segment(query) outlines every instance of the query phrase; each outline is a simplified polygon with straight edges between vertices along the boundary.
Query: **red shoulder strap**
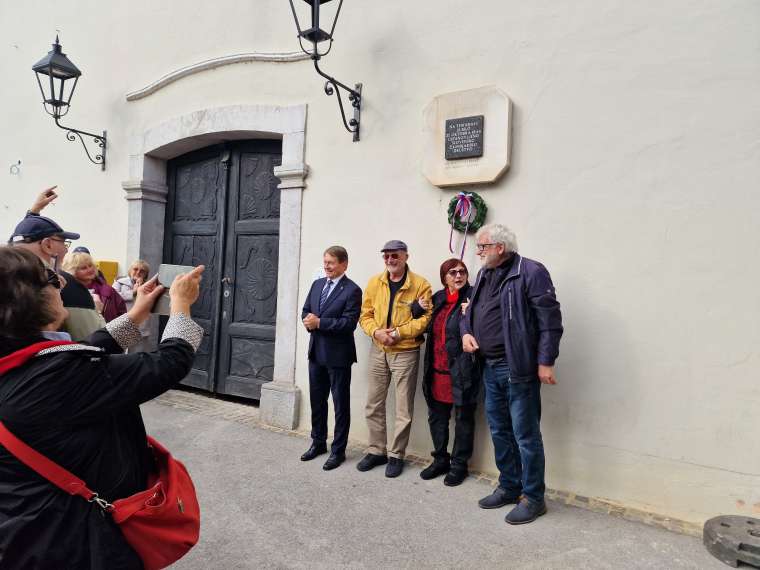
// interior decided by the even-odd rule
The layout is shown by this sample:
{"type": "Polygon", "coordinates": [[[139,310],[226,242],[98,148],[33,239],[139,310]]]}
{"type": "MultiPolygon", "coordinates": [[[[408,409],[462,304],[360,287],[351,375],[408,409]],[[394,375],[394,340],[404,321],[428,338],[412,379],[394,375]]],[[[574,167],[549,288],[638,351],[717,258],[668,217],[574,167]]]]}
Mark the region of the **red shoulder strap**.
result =
{"type": "Polygon", "coordinates": [[[23,442],[8,430],[4,424],[0,421],[0,443],[20,461],[40,475],[64,491],[72,495],[78,495],[88,500],[92,499],[97,495],[89,489],[83,481],[62,467],[36,451],[23,442]]]}
{"type": "MultiPolygon", "coordinates": [[[[68,471],[27,445],[8,430],[0,420],[0,443],[20,461],[40,475],[64,491],[72,495],[78,495],[88,500],[92,500],[96,495],[89,489],[83,481],[68,471]]],[[[75,343],[68,341],[46,341],[33,344],[9,355],[0,359],[0,375],[23,364],[42,350],[56,346],[75,343]]]]}
{"type": "Polygon", "coordinates": [[[60,345],[77,344],[72,341],[43,341],[28,346],[18,351],[12,353],[0,359],[0,375],[12,369],[20,366],[33,357],[39,352],[45,349],[60,345]]]}

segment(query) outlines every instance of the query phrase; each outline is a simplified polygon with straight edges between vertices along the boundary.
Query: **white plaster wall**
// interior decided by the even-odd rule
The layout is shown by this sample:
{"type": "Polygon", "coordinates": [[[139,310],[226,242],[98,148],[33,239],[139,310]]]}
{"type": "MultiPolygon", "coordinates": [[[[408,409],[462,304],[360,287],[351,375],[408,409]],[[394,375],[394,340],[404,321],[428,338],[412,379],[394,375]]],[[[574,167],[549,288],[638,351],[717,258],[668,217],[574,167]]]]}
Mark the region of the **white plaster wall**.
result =
{"type": "MultiPolygon", "coordinates": [[[[7,235],[39,189],[58,182],[62,198],[48,214],[81,235],[98,257],[126,262],[127,206],[120,183],[128,178],[129,139],[172,117],[201,109],[236,104],[309,105],[305,160],[311,168],[303,201],[300,289],[302,301],[325,246],[343,243],[351,255],[350,275],[361,285],[382,266],[377,250],[386,239],[402,238],[411,246],[411,267],[433,279],[447,252],[446,205],[456,191],[432,188],[421,175],[422,108],[435,94],[492,84],[507,92],[514,104],[512,169],[495,186],[475,188],[489,204],[491,221],[504,221],[516,230],[523,255],[543,261],[552,273],[563,308],[566,330],[558,363],[559,386],[544,389],[544,429],[549,486],[697,521],[716,514],[760,514],[760,406],[757,268],[760,154],[760,4],[752,0],[723,1],[523,3],[512,0],[472,2],[345,3],[334,50],[322,66],[345,83],[364,82],[362,141],[354,144],[340,124],[336,103],[321,92],[322,84],[308,62],[236,64],[185,78],[140,101],[126,103],[124,95],[177,68],[213,57],[253,51],[284,52],[297,49],[287,5],[275,0],[259,0],[225,8],[202,2],[129,3],[105,13],[100,4],[89,0],[51,18],[53,3],[0,4],[2,130],[0,136],[0,227],[7,235]],[[85,130],[109,129],[108,171],[89,164],[77,144],[68,142],[42,111],[31,67],[48,49],[58,27],[64,50],[84,72],[67,122],[85,130]],[[22,175],[9,176],[7,166],[21,158],[22,175]]],[[[363,416],[368,339],[356,332],[360,362],[354,367],[352,439],[366,438],[363,416]]],[[[420,394],[409,452],[425,455],[430,449],[424,401],[420,394]]],[[[490,441],[481,418],[474,468],[493,470],[490,441]]],[[[306,333],[298,334],[297,384],[307,393],[306,333]]],[[[301,429],[308,429],[308,398],[302,398],[301,429]]],[[[472,247],[466,257],[474,274],[472,247]]]]}

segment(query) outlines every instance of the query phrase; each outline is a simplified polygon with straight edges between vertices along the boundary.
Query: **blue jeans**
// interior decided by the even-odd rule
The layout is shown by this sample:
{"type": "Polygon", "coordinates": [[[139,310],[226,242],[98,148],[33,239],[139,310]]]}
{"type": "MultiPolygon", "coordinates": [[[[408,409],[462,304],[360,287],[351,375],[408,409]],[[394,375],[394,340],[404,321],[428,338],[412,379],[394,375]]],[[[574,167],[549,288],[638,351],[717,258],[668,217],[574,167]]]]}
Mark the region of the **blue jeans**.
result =
{"type": "Polygon", "coordinates": [[[540,394],[540,383],[536,381],[512,383],[510,369],[505,359],[486,359],[484,363],[483,378],[485,389],[485,410],[494,447],[496,464],[500,472],[499,486],[511,494],[522,494],[531,502],[540,503],[544,500],[545,486],[544,480],[545,468],[545,460],[543,444],[540,428],[541,405],[540,394]]]}

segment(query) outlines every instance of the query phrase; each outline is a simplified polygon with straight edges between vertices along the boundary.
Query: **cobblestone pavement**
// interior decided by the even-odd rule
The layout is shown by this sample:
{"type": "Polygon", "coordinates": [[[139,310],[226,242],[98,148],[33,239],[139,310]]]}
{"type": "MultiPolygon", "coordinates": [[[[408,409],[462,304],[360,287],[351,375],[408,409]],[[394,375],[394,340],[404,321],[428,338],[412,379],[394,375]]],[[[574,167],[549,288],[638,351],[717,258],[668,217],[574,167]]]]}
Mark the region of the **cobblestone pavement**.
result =
{"type": "Polygon", "coordinates": [[[455,489],[443,486],[441,478],[426,482],[419,478],[420,465],[412,463],[397,480],[384,478],[382,467],[363,474],[354,469],[361,454],[355,447],[349,450],[347,462],[330,473],[320,469],[326,455],[305,464],[298,459],[310,442],[303,435],[260,427],[257,408],[175,390],[142,407],[148,430],[187,465],[197,486],[202,512],[201,541],[174,569],[319,568],[508,568],[533,569],[604,568],[722,569],[723,565],[708,554],[697,538],[550,501],[548,514],[531,524],[513,528],[502,521],[508,508],[485,511],[477,508],[476,500],[492,491],[491,483],[471,478],[455,489]]]}

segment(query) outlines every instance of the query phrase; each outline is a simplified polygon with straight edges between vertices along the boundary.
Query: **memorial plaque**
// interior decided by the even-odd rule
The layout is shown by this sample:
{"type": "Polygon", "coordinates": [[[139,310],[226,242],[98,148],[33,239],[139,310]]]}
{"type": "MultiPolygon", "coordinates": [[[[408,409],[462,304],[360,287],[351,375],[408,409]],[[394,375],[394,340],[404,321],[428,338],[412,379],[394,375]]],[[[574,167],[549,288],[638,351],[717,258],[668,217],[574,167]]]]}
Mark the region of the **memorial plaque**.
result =
{"type": "Polygon", "coordinates": [[[475,158],[483,156],[484,125],[484,115],[451,119],[445,120],[445,160],[454,160],[470,158],[475,158]]]}
{"type": "Polygon", "coordinates": [[[506,94],[493,85],[437,95],[425,107],[423,112],[425,142],[422,163],[422,173],[434,186],[445,187],[495,183],[508,169],[510,164],[511,132],[511,102],[506,94]],[[489,126],[485,130],[486,119],[489,126]]]}

